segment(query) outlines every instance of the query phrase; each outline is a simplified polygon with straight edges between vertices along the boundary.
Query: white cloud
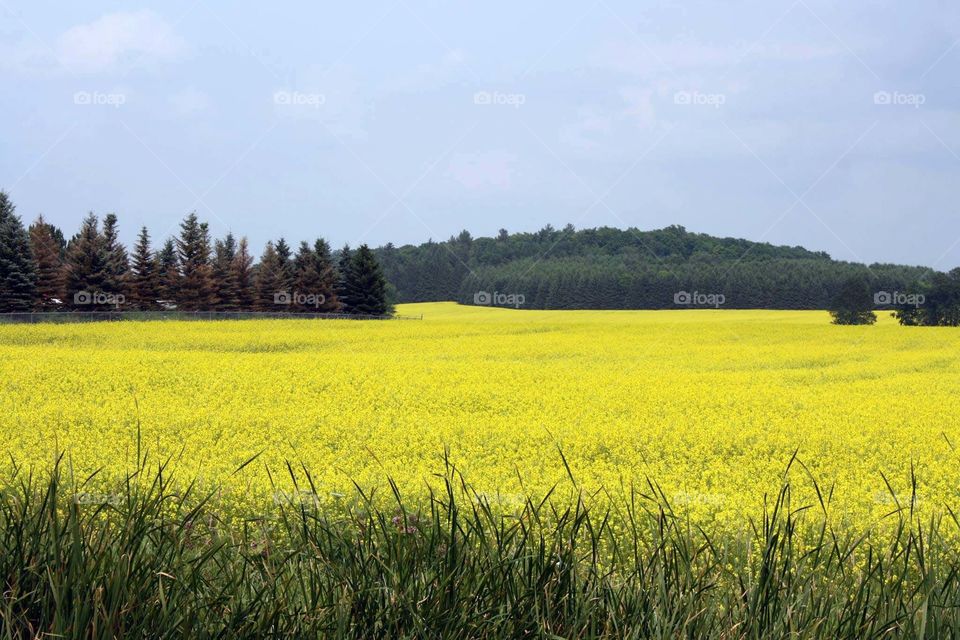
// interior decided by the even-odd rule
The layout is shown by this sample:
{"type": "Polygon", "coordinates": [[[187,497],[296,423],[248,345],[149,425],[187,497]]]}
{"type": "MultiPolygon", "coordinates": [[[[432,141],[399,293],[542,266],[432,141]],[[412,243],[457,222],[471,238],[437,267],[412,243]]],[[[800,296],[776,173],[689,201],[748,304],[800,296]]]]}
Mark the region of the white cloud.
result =
{"type": "Polygon", "coordinates": [[[57,49],[58,58],[65,67],[76,72],[93,73],[113,70],[126,64],[135,64],[176,58],[186,50],[186,44],[160,16],[151,10],[142,10],[133,12],[118,12],[105,15],[92,22],[75,26],[67,30],[59,39],[57,49]]]}
{"type": "Polygon", "coordinates": [[[447,174],[469,190],[476,190],[484,188],[489,188],[500,190],[509,188],[514,172],[514,164],[517,159],[514,154],[502,151],[490,151],[477,153],[458,153],[451,158],[448,168],[447,174]]]}

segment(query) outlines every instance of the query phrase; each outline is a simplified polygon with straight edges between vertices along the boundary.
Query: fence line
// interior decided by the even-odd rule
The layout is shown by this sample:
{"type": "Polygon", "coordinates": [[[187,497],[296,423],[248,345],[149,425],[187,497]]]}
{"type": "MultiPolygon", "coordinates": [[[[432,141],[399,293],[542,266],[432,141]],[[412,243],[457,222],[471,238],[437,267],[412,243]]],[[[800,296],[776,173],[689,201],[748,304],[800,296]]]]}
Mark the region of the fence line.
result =
{"type": "Polygon", "coordinates": [[[25,324],[87,322],[145,320],[239,320],[262,319],[315,319],[338,320],[422,320],[423,316],[397,316],[354,314],[296,312],[200,311],[65,311],[61,312],[10,312],[0,313],[0,323],[21,323],[25,324]]]}

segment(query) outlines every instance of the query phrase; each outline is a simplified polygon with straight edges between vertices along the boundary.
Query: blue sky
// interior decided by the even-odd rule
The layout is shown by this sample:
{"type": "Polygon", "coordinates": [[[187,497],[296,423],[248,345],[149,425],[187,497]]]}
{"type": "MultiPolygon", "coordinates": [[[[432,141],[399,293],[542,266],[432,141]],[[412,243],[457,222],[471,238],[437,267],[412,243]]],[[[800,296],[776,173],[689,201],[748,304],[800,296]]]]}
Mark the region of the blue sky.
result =
{"type": "Polygon", "coordinates": [[[546,224],[654,228],[680,223],[691,230],[825,250],[837,259],[925,264],[945,270],[959,265],[960,86],[960,5],[945,1],[845,3],[816,0],[789,2],[461,2],[266,3],[176,0],[163,3],[0,1],[0,66],[5,94],[0,102],[0,188],[8,190],[27,222],[40,213],[72,235],[86,211],[118,213],[127,243],[144,223],[158,239],[170,234],[184,215],[194,208],[216,234],[246,234],[257,253],[268,238],[307,239],[322,235],[334,243],[406,244],[445,238],[465,228],[478,235],[537,229],[546,224]]]}

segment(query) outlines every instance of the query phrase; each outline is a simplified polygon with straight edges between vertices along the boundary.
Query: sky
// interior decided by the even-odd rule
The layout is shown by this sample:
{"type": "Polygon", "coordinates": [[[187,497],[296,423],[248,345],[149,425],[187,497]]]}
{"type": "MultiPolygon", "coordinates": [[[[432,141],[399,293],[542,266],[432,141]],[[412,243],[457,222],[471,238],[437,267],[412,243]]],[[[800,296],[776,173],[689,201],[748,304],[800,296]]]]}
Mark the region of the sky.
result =
{"type": "Polygon", "coordinates": [[[654,229],[677,223],[693,231],[821,250],[840,260],[920,264],[946,270],[960,265],[960,85],[960,4],[953,0],[650,2],[603,0],[576,2],[425,2],[398,0],[333,3],[170,0],[163,2],[0,0],[0,182],[27,223],[40,214],[72,236],[86,212],[117,213],[126,243],[146,224],[157,242],[176,232],[178,223],[191,210],[210,223],[212,235],[246,235],[257,253],[268,239],[328,239],[333,246],[438,241],[467,229],[475,236],[562,226],[654,229]]]}

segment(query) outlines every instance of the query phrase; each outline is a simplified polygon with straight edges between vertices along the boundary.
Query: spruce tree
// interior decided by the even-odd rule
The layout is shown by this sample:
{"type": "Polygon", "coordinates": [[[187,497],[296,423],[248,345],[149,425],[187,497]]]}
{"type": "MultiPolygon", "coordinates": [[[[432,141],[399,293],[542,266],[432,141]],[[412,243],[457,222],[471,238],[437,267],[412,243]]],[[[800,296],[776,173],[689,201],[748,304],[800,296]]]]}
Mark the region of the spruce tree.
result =
{"type": "Polygon", "coordinates": [[[351,283],[348,275],[351,266],[353,255],[349,245],[345,245],[338,253],[337,260],[337,267],[335,277],[335,292],[340,305],[340,311],[344,313],[352,313],[351,308],[352,300],[353,296],[349,290],[351,283]]]}
{"type": "Polygon", "coordinates": [[[232,266],[237,285],[237,296],[239,308],[244,311],[250,311],[255,308],[256,292],[254,284],[253,259],[249,252],[247,237],[242,237],[239,242],[237,252],[232,266]]]}
{"type": "Polygon", "coordinates": [[[129,262],[127,252],[118,237],[117,216],[111,212],[104,217],[103,234],[104,251],[106,255],[106,278],[104,284],[106,292],[113,294],[119,299],[125,300],[129,293],[127,289],[128,283],[129,262]]]}
{"type": "Polygon", "coordinates": [[[177,242],[177,252],[181,278],[177,303],[179,308],[188,311],[199,311],[212,309],[215,292],[212,276],[210,239],[207,223],[200,223],[195,212],[187,216],[181,224],[181,232],[177,242]]]}
{"type": "Polygon", "coordinates": [[[179,262],[174,240],[168,238],[156,256],[157,270],[157,287],[162,307],[176,307],[179,296],[181,278],[179,268],[179,262]]]}
{"type": "Polygon", "coordinates": [[[282,237],[276,242],[275,247],[279,267],[277,273],[279,280],[279,287],[283,290],[289,291],[293,287],[294,279],[294,271],[292,257],[292,250],[282,237]]]}
{"type": "Polygon", "coordinates": [[[235,263],[237,256],[237,244],[233,234],[229,233],[223,241],[217,240],[215,244],[213,267],[213,277],[215,289],[215,296],[214,305],[217,310],[224,311],[235,311],[239,309],[239,298],[237,276],[235,269],[235,263]]]}
{"type": "Polygon", "coordinates": [[[36,273],[30,246],[30,238],[20,219],[15,213],[15,207],[5,192],[0,191],[0,312],[9,312],[30,311],[35,305],[37,300],[36,273]]]}
{"type": "Polygon", "coordinates": [[[316,256],[307,242],[302,241],[292,262],[293,280],[293,290],[292,307],[294,311],[305,312],[318,312],[321,304],[325,303],[325,294],[319,291],[320,287],[320,274],[316,267],[316,256]]]}
{"type": "Polygon", "coordinates": [[[40,311],[53,311],[63,308],[66,294],[66,277],[63,256],[62,233],[44,220],[42,214],[29,228],[30,244],[36,270],[37,303],[34,307],[40,311]]]}
{"type": "Polygon", "coordinates": [[[99,221],[92,212],[83,220],[79,233],[73,237],[68,245],[66,260],[66,303],[75,309],[81,311],[104,310],[115,307],[116,299],[104,296],[114,293],[107,290],[108,274],[106,246],[99,228],[99,221]]]}
{"type": "Polygon", "coordinates": [[[360,315],[386,315],[392,313],[387,301],[387,285],[382,270],[371,249],[365,243],[356,251],[351,260],[347,272],[348,292],[351,297],[350,304],[350,313],[360,315]]]}
{"type": "Polygon", "coordinates": [[[319,291],[325,296],[325,302],[319,309],[324,312],[338,312],[341,306],[336,293],[337,274],[332,259],[329,245],[324,239],[320,238],[315,241],[313,249],[315,268],[319,274],[319,291]]]}
{"type": "Polygon", "coordinates": [[[318,239],[312,249],[307,242],[302,242],[293,261],[294,293],[294,310],[304,312],[336,312],[339,306],[334,289],[335,274],[330,259],[329,248],[325,241],[318,239]]]}
{"type": "Polygon", "coordinates": [[[264,252],[256,269],[256,297],[255,308],[259,311],[290,311],[290,304],[285,301],[285,296],[291,295],[290,287],[284,288],[284,281],[283,264],[279,257],[272,241],[268,241],[265,247],[264,252]]]}
{"type": "Polygon", "coordinates": [[[141,310],[151,310],[157,308],[159,297],[159,278],[157,260],[150,247],[150,241],[148,229],[144,226],[141,230],[134,250],[132,267],[129,280],[129,290],[130,304],[133,308],[141,310]]]}

